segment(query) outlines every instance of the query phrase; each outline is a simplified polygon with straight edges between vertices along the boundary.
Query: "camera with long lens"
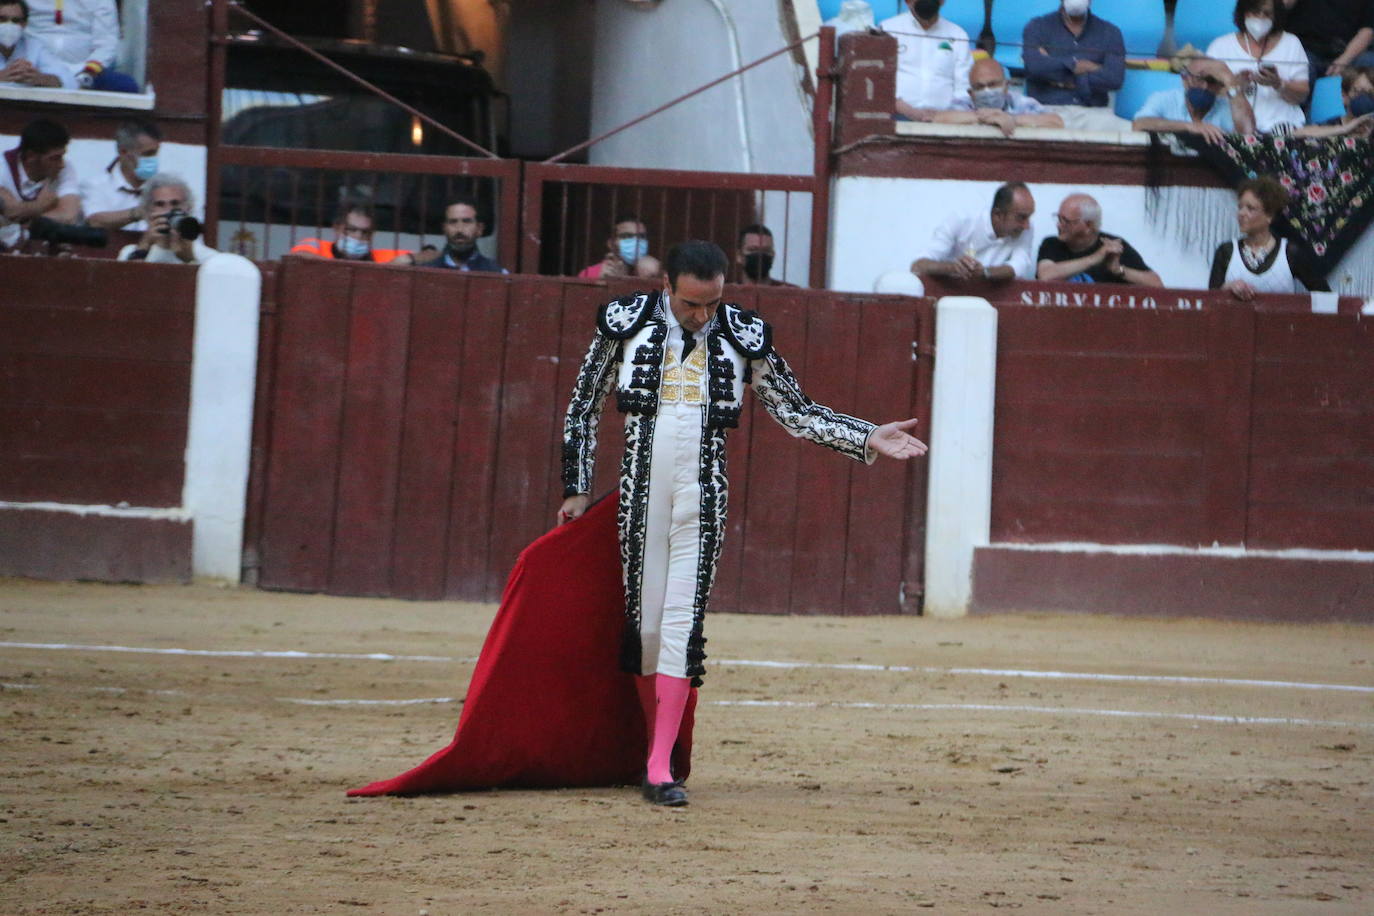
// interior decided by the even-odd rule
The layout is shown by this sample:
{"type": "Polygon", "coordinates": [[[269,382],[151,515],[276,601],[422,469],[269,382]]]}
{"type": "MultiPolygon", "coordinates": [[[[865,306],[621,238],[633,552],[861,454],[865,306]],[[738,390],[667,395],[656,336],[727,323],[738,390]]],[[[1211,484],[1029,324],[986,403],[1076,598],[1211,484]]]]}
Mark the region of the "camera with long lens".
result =
{"type": "Polygon", "coordinates": [[[30,239],[55,244],[77,245],[91,247],[105,247],[107,243],[107,232],[101,229],[84,225],[72,225],[58,222],[47,217],[36,217],[29,221],[28,228],[30,239]]]}
{"type": "Polygon", "coordinates": [[[202,230],[200,222],[195,218],[182,210],[174,209],[166,213],[167,223],[167,229],[161,230],[162,234],[170,234],[171,229],[175,229],[182,239],[189,241],[193,241],[198,238],[202,230]]]}

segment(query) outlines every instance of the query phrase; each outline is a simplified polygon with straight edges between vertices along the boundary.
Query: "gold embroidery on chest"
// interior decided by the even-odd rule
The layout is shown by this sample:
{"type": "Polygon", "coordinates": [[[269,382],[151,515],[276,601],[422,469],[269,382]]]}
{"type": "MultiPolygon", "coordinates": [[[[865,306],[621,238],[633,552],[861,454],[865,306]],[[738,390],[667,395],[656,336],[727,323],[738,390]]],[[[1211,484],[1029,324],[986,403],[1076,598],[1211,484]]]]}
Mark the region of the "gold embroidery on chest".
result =
{"type": "Polygon", "coordinates": [[[660,402],[699,404],[703,402],[703,381],[706,371],[705,346],[698,344],[685,362],[680,362],[674,348],[666,346],[660,391],[660,402]]]}

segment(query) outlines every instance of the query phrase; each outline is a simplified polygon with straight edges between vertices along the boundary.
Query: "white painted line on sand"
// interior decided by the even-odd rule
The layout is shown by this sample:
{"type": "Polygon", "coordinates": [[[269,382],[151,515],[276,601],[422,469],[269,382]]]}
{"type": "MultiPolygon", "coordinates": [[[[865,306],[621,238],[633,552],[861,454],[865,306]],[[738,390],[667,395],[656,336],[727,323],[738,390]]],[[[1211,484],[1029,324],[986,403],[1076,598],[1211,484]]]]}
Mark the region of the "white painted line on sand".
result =
{"type": "Polygon", "coordinates": [[[1077,715],[1134,718],[1152,718],[1242,725],[1253,724],[1298,725],[1374,729],[1374,722],[1367,723],[1282,717],[1255,717],[1086,708],[982,704],[919,704],[852,702],[816,702],[749,700],[711,700],[707,705],[766,708],[822,708],[921,711],[977,711],[1026,712],[1059,715],[1077,715]]]}
{"type": "MultiPolygon", "coordinates": [[[[1074,672],[984,668],[891,665],[864,663],[829,663],[805,661],[722,659],[714,662],[716,666],[768,668],[783,670],[804,669],[1030,678],[1034,679],[1142,683],[1167,683],[1180,685],[1255,687],[1364,693],[1374,694],[1374,686],[1253,679],[1185,676],[1117,674],[1094,672],[1074,672]]],[[[295,650],[221,650],[14,642],[0,642],[0,648],[11,648],[65,651],[93,651],[211,657],[301,659],[332,659],[374,661],[409,661],[472,664],[477,658],[428,655],[397,655],[385,653],[332,653],[295,650]]]]}
{"type": "Polygon", "coordinates": [[[279,697],[277,701],[302,705],[317,706],[403,706],[453,703],[457,700],[452,697],[443,697],[400,699],[314,699],[279,697]]]}
{"type": "Polygon", "coordinates": [[[338,659],[353,660],[451,662],[474,661],[476,659],[461,659],[444,656],[411,655],[395,655],[384,653],[330,653],[293,650],[208,650],[202,649],[135,647],[108,645],[85,645],[48,643],[0,642],[0,648],[15,648],[66,651],[88,651],[185,656],[302,659],[338,659]]]}

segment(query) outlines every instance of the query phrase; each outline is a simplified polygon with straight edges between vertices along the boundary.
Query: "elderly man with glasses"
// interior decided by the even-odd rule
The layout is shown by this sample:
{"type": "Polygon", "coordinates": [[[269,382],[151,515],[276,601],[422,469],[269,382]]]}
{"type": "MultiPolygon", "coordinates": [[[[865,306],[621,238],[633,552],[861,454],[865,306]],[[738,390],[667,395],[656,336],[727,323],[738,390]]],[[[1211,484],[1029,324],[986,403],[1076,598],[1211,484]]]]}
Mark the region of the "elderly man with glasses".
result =
{"type": "Polygon", "coordinates": [[[1151,269],[1136,250],[1122,238],[1101,231],[1102,210],[1097,201],[1088,194],[1071,194],[1063,200],[1057,213],[1058,235],[1046,237],[1039,247],[1037,279],[1046,281],[1120,283],[1159,287],[1164,285],[1158,274],[1151,269]]]}

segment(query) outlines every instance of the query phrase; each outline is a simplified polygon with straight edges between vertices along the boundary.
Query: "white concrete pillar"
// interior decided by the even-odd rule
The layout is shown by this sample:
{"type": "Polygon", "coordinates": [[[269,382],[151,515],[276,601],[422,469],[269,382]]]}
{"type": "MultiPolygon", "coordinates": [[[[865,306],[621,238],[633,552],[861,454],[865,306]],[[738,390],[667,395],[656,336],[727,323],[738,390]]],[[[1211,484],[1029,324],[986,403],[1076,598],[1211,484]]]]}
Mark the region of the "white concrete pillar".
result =
{"type": "Polygon", "coordinates": [[[249,471],[257,361],[261,273],[252,261],[238,255],[223,253],[211,257],[198,270],[191,387],[183,507],[193,522],[193,576],[237,583],[240,579],[243,530],[249,471]]]}
{"type": "Polygon", "coordinates": [[[971,574],[974,548],[988,544],[990,526],[991,482],[997,327],[997,312],[986,300],[974,297],[944,297],[937,304],[936,343],[928,485],[924,614],[934,617],[954,617],[966,614],[971,596],[971,574]]]}

